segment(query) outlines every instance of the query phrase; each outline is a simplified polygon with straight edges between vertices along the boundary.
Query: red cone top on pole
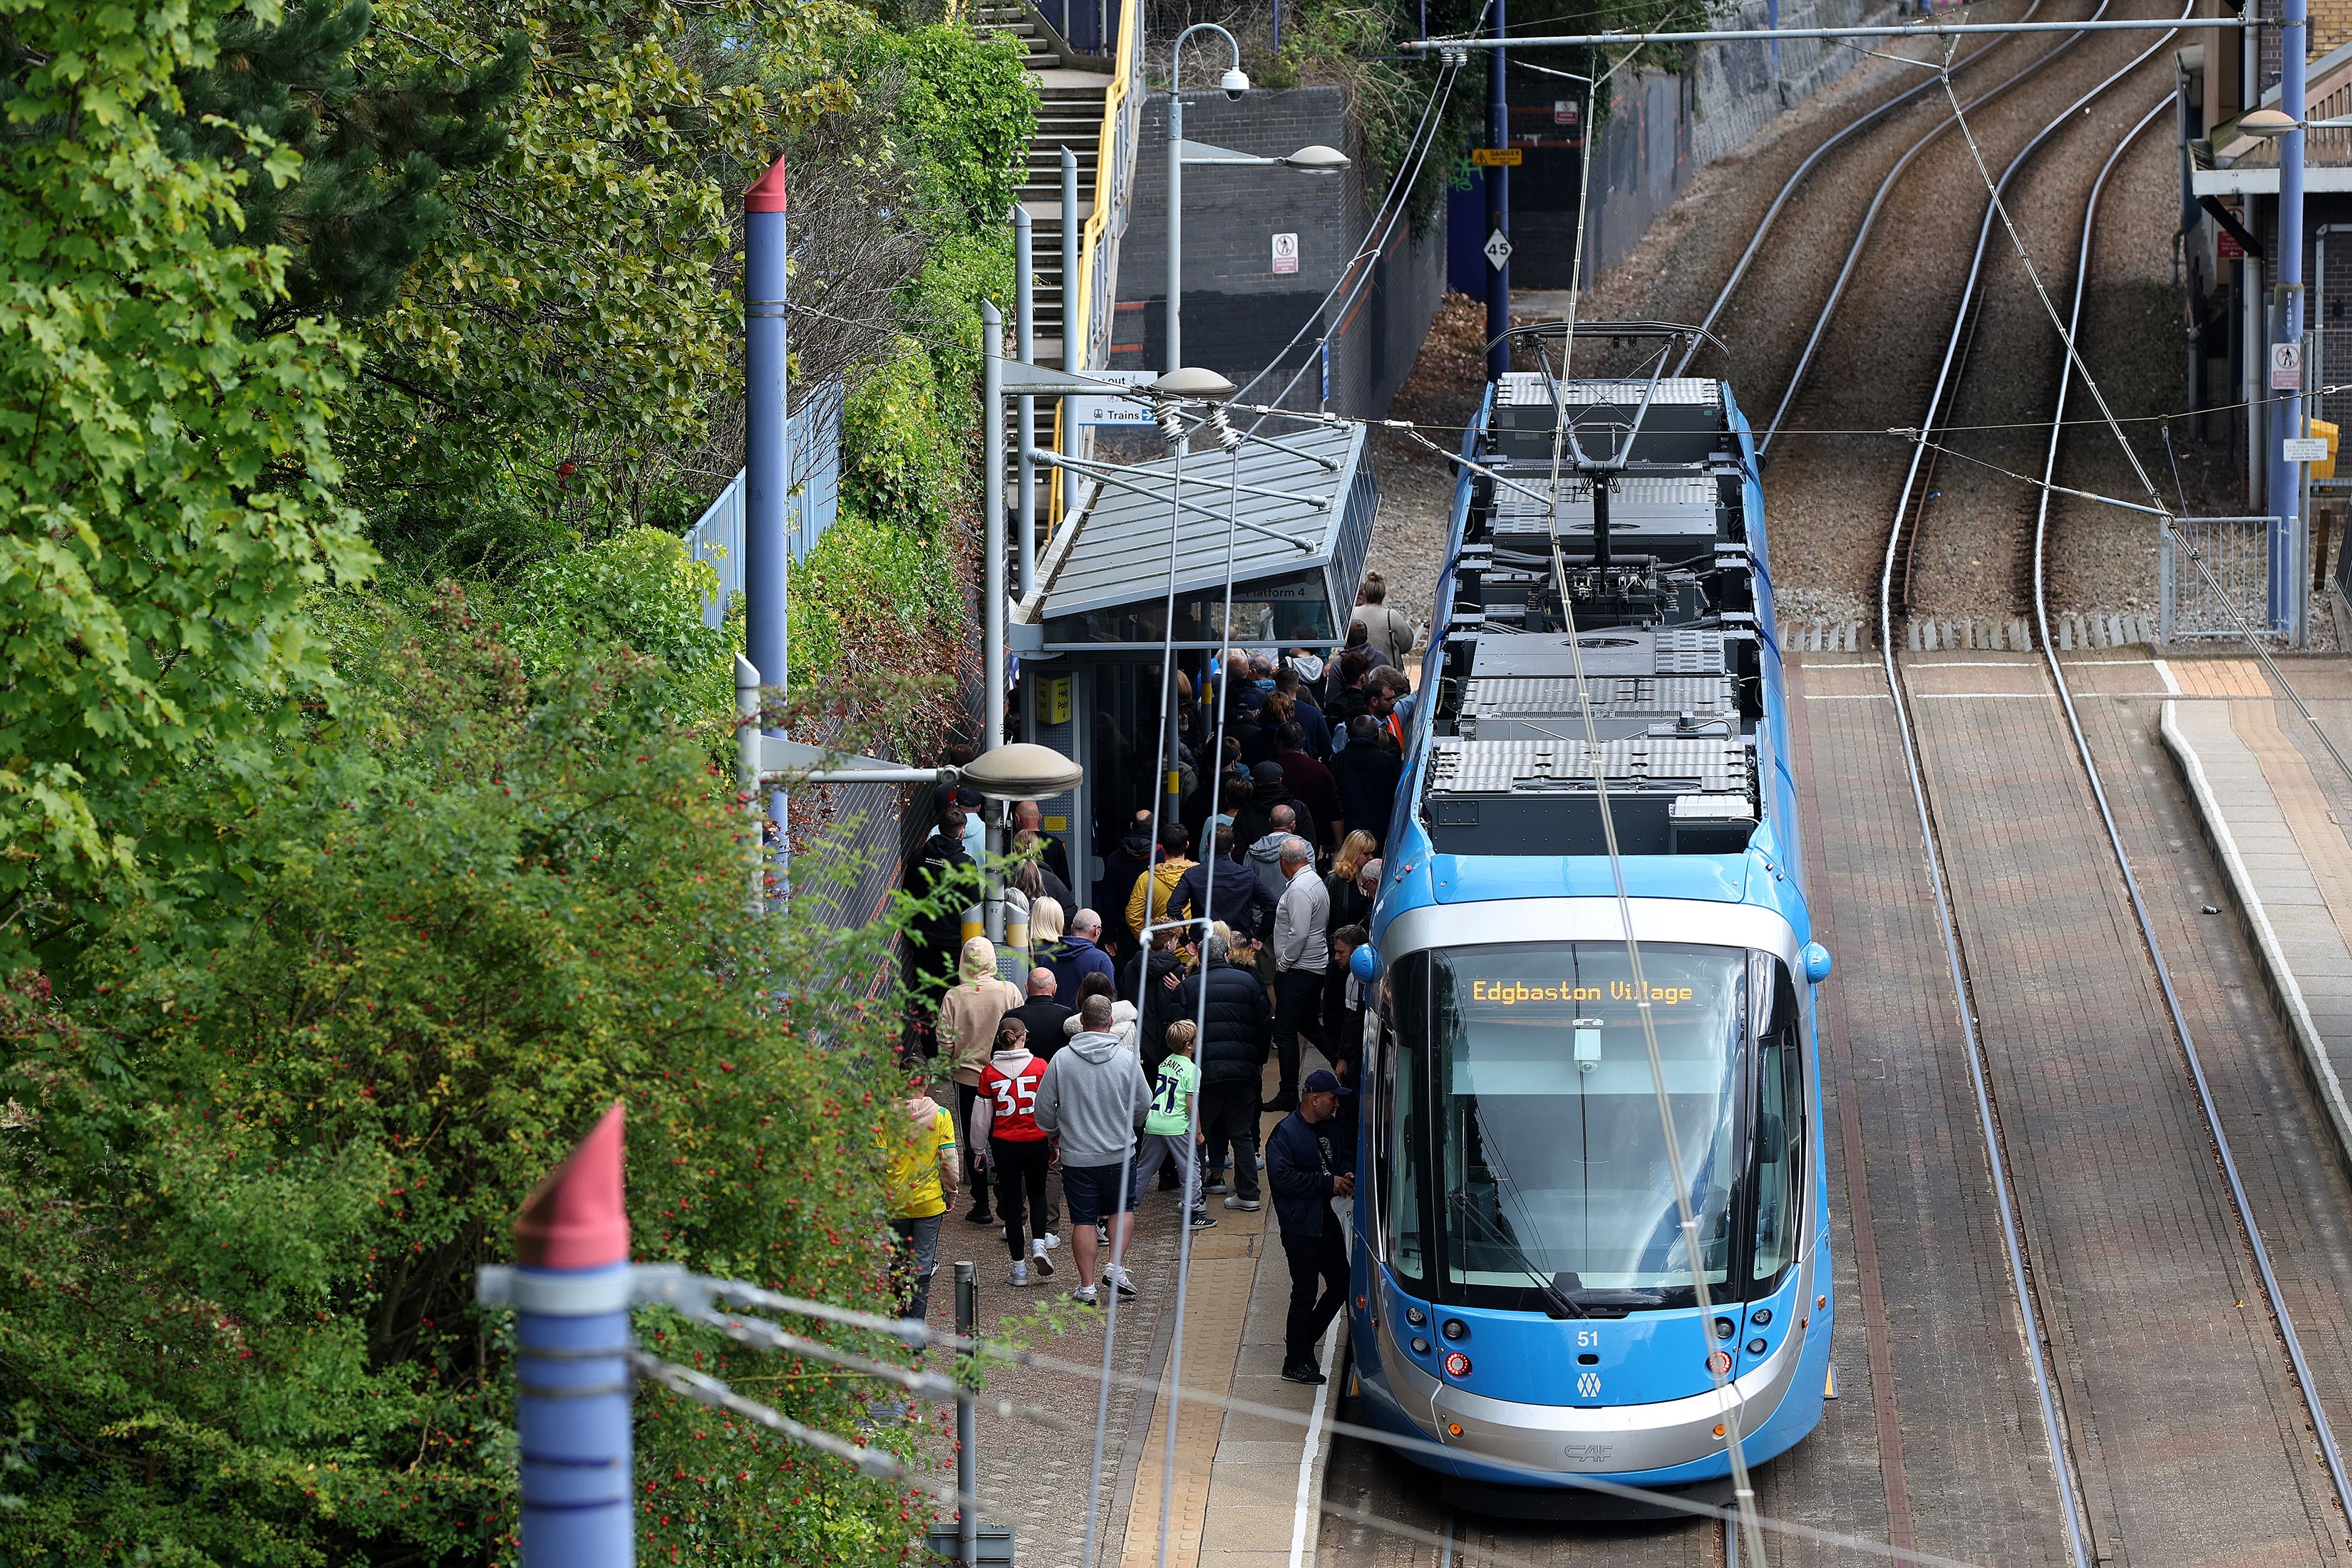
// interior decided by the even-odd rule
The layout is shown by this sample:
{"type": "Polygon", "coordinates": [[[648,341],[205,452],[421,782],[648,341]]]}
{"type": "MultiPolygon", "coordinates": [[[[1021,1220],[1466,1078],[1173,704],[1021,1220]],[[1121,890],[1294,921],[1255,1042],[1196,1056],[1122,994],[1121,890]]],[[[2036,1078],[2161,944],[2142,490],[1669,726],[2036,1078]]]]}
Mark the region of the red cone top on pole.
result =
{"type": "Polygon", "coordinates": [[[588,1269],[625,1262],[629,1253],[629,1231],[624,1202],[624,1107],[616,1101],[561,1166],[543,1180],[529,1199],[514,1227],[520,1262],[549,1268],[588,1269]]]}
{"type": "Polygon", "coordinates": [[[759,181],[745,193],[744,211],[748,213],[780,213],[785,211],[787,203],[785,158],[780,154],[759,181]]]}

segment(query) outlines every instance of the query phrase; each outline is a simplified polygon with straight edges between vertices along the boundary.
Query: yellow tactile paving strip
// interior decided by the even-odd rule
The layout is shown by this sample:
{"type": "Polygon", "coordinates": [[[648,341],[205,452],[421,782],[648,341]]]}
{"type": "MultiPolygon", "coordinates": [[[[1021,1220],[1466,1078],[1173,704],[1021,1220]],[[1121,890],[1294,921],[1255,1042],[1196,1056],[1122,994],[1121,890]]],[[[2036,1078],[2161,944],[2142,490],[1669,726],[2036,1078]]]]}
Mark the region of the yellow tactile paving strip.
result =
{"type": "Polygon", "coordinates": [[[2276,695],[2257,660],[2168,660],[2168,667],[2185,695],[2269,700],[2276,695]]]}
{"type": "Polygon", "coordinates": [[[2308,762],[2281,728],[2273,700],[2231,702],[2231,726],[2256,760],[2346,944],[2352,950],[2352,844],[2333,815],[2308,762]]]}
{"type": "MultiPolygon", "coordinates": [[[[1219,1226],[1194,1236],[1184,1317],[1183,1390],[1178,1417],[1174,1486],[1171,1495],[1167,1564],[1194,1564],[1200,1561],[1213,1464],[1227,1415],[1223,1402],[1234,1385],[1250,1300],[1265,1237],[1270,1205],[1255,1213],[1218,1209],[1219,1226]]],[[[1156,1568],[1170,1404],[1170,1377],[1163,1373],[1146,1449],[1136,1477],[1121,1560],[1124,1568],[1156,1568]]]]}

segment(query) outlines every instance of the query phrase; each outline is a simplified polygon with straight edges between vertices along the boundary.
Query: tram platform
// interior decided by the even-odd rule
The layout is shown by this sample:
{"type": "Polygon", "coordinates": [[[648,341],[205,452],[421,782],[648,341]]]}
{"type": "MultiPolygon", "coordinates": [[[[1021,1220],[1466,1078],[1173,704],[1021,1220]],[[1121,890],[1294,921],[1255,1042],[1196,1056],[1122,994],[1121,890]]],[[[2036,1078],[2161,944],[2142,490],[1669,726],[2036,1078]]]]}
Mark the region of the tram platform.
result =
{"type": "MultiPolygon", "coordinates": [[[[2294,706],[2281,697],[2259,663],[2234,660],[2170,664],[2180,696],[2164,703],[2162,740],[2180,770],[2205,835],[2223,871],[2236,907],[2227,912],[2241,921],[2271,998],[2303,1057],[2306,1071],[2346,1155],[2352,1158],[2352,1105],[2346,1088],[2352,1076],[2352,787],[2294,706]]],[[[2329,714],[2344,703],[2307,693],[2339,749],[2352,746],[2329,714]]]]}
{"type": "MultiPolygon", "coordinates": [[[[1091,1543],[1093,1568],[1295,1568],[1316,1562],[1330,1420],[1341,1396],[1344,1317],[1326,1338],[1321,1354],[1328,1383],[1318,1389],[1279,1377],[1289,1281],[1270,1200],[1256,1213],[1225,1209],[1219,1194],[1206,1199],[1219,1225],[1192,1236],[1182,1319],[1181,1398],[1173,1397],[1181,1221],[1174,1193],[1145,1193],[1128,1260],[1140,1295],[1121,1306],[1111,1352],[1116,1382],[1099,1413],[1093,1368],[1102,1358],[1105,1316],[1058,1301],[1072,1279],[1066,1241],[1057,1255],[1063,1272],[1042,1289],[1008,1290],[996,1233],[950,1221],[930,1310],[934,1328],[950,1326],[950,1258],[980,1257],[982,1332],[1018,1340],[1060,1367],[997,1371],[989,1394],[1041,1408],[1057,1418],[1051,1426],[1002,1417],[982,1399],[977,1441],[982,1520],[1015,1524],[1015,1560],[1024,1568],[1084,1568],[1091,1543]],[[1171,1405],[1177,1429],[1172,1487],[1164,1488],[1168,1547],[1159,1552],[1171,1405]],[[1286,1413],[1283,1416],[1228,1409],[1234,1399],[1286,1413]],[[1097,1468],[1093,1436],[1100,1414],[1104,1438],[1097,1468]]],[[[1302,1072],[1328,1064],[1309,1046],[1302,1072]]],[[[1282,1118],[1264,1115],[1260,1141],[1282,1118]]],[[[1270,1100],[1276,1086],[1270,1063],[1265,1087],[1270,1100]]]]}

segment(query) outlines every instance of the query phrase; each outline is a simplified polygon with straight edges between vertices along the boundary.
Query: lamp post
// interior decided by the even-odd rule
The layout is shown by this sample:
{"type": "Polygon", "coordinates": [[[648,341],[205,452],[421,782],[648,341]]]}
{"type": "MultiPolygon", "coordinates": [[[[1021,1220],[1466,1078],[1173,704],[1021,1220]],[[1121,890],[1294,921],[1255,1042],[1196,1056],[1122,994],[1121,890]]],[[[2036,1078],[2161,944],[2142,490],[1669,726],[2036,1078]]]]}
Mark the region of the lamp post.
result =
{"type": "Polygon", "coordinates": [[[1295,168],[1315,173],[1338,173],[1350,167],[1350,161],[1333,148],[1313,143],[1282,158],[1252,155],[1184,140],[1181,68],[1181,48],[1198,33],[1214,33],[1226,41],[1234,65],[1220,78],[1220,87],[1229,99],[1238,100],[1251,86],[1241,67],[1238,42],[1226,28],[1213,23],[1200,23],[1184,29],[1171,48],[1168,125],[1168,237],[1165,365],[1171,375],[1182,369],[1181,311],[1181,172],[1186,163],[1295,168]]]}

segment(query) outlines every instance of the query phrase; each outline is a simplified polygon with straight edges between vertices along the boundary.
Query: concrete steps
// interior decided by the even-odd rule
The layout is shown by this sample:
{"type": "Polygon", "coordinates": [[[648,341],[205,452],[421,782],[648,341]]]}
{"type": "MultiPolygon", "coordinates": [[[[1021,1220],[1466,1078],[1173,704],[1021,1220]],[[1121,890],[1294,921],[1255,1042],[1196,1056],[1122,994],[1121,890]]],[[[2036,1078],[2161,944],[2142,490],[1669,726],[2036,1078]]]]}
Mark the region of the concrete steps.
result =
{"type": "Polygon", "coordinates": [[[1062,149],[1068,148],[1076,159],[1080,205],[1077,216],[1081,225],[1090,213],[1097,164],[1101,122],[1110,74],[1070,68],[1055,38],[1024,6],[983,4],[975,16],[981,28],[1011,33],[1021,42],[1026,65],[1040,93],[1038,125],[1022,169],[1017,198],[1031,219],[1036,318],[1033,325],[1038,362],[1059,366],[1064,361],[1066,289],[1075,287],[1076,257],[1062,256],[1062,149]]]}

